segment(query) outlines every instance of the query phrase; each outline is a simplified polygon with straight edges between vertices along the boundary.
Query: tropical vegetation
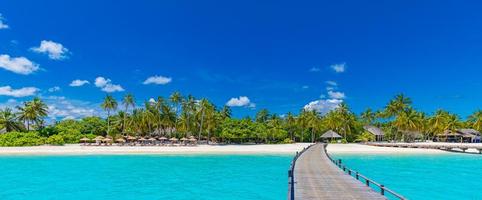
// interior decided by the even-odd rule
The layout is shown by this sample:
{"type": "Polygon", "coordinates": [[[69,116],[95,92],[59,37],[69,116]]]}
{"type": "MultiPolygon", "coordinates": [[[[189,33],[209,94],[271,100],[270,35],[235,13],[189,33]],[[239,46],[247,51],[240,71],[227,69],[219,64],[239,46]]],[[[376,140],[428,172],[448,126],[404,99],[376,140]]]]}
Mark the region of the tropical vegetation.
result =
{"type": "Polygon", "coordinates": [[[444,110],[438,110],[431,115],[417,110],[413,107],[411,99],[402,94],[396,96],[383,108],[379,110],[368,109],[358,115],[351,111],[347,104],[343,103],[333,110],[324,114],[311,110],[301,110],[298,114],[288,113],[284,116],[269,112],[267,109],[262,109],[253,117],[233,118],[230,107],[226,106],[219,108],[207,99],[197,99],[191,95],[182,96],[178,91],[166,98],[160,97],[137,104],[133,95],[127,94],[119,102],[113,96],[107,95],[101,105],[106,114],[104,118],[100,116],[92,116],[79,119],[68,119],[52,123],[45,123],[48,115],[48,107],[41,99],[35,98],[15,108],[5,108],[0,110],[0,131],[4,132],[0,137],[0,146],[27,146],[47,144],[58,145],[73,143],[78,143],[80,138],[84,137],[93,138],[100,135],[116,138],[126,136],[151,136],[184,137],[193,136],[206,142],[229,143],[274,143],[313,142],[318,140],[321,134],[331,129],[344,137],[343,142],[355,142],[372,141],[375,137],[365,131],[363,127],[369,125],[380,127],[385,131],[387,140],[406,141],[414,140],[416,137],[430,140],[447,130],[455,130],[461,128],[472,128],[482,132],[482,110],[478,110],[464,120],[457,115],[444,110]]]}

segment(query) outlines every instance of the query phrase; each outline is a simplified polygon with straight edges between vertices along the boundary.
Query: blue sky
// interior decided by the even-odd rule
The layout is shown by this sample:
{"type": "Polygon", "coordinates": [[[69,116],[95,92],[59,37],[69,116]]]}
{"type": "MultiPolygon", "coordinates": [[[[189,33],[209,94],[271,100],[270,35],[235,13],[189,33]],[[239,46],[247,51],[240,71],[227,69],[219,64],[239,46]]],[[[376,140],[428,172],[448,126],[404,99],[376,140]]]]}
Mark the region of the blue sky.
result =
{"type": "Polygon", "coordinates": [[[368,107],[375,109],[383,107],[390,98],[402,92],[413,99],[415,107],[429,113],[441,107],[464,117],[481,107],[482,41],[482,4],[476,1],[309,1],[115,1],[97,1],[91,0],[75,1],[47,0],[43,1],[3,0],[0,6],[1,19],[0,28],[0,102],[3,106],[17,104],[36,95],[44,98],[49,103],[54,118],[79,117],[97,112],[100,101],[109,92],[119,99],[127,93],[133,93],[140,102],[158,96],[166,97],[174,91],[208,98],[220,107],[229,102],[236,117],[251,115],[264,107],[281,115],[290,111],[296,113],[306,105],[325,111],[342,101],[347,102],[357,114],[368,107]],[[89,81],[86,85],[75,87],[69,86],[74,80],[89,81]],[[154,77],[148,84],[144,84],[149,77],[154,77]]]}

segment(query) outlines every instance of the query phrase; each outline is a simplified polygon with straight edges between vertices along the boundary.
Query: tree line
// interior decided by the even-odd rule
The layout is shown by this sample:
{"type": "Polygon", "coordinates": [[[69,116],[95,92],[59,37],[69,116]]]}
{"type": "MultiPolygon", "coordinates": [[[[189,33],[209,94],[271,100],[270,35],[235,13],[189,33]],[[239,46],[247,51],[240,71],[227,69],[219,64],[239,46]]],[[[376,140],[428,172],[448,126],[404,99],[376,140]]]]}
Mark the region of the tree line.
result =
{"type": "Polygon", "coordinates": [[[358,115],[351,111],[347,104],[343,103],[333,110],[323,115],[313,110],[302,110],[297,114],[289,113],[282,115],[271,113],[266,109],[262,109],[253,117],[247,117],[239,119],[231,117],[231,107],[225,106],[219,108],[205,98],[199,100],[190,95],[184,96],[176,92],[166,98],[161,97],[144,101],[142,105],[137,105],[134,95],[128,94],[119,100],[107,94],[100,107],[106,112],[107,117],[92,116],[76,120],[65,120],[48,125],[44,124],[48,113],[48,107],[41,99],[35,98],[15,108],[5,108],[0,111],[0,128],[8,133],[0,135],[0,146],[18,146],[27,145],[77,143],[81,137],[109,136],[115,138],[128,135],[149,137],[154,136],[183,137],[194,136],[199,139],[210,142],[233,143],[276,143],[309,142],[317,141],[324,132],[332,130],[342,135],[344,142],[369,141],[374,139],[372,135],[366,132],[363,127],[367,125],[371,125],[379,127],[385,131],[387,140],[410,141],[416,138],[431,139],[447,130],[455,131],[460,128],[472,128],[482,132],[482,111],[478,110],[463,120],[457,115],[444,110],[438,110],[432,115],[419,111],[413,108],[411,99],[402,94],[397,95],[383,108],[379,110],[367,109],[358,115]]]}

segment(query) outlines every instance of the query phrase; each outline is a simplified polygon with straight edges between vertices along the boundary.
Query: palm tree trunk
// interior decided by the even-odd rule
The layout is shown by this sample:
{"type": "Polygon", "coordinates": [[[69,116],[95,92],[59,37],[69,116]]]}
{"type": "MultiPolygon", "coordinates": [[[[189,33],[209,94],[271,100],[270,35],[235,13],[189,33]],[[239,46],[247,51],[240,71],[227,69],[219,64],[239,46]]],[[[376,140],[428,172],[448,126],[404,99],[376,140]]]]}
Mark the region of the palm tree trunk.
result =
{"type": "Polygon", "coordinates": [[[198,139],[200,142],[201,138],[202,131],[204,116],[204,109],[202,109],[202,113],[200,127],[199,135],[198,139]]]}
{"type": "Polygon", "coordinates": [[[108,125],[107,130],[107,136],[110,132],[110,111],[107,111],[108,116],[107,119],[107,124],[108,122],[107,127],[108,125]]]}

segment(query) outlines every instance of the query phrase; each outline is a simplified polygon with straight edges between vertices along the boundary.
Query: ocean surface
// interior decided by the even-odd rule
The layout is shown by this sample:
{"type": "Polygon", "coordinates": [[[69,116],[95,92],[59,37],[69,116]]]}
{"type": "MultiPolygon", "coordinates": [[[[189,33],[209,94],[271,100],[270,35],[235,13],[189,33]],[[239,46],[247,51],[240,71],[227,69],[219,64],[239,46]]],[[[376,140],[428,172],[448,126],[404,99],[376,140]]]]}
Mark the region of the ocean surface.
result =
{"type": "Polygon", "coordinates": [[[331,156],[341,160],[350,168],[393,190],[411,200],[443,200],[447,199],[462,200],[478,200],[482,199],[482,155],[473,155],[457,153],[452,154],[434,155],[337,155],[335,154],[331,156]]]}
{"type": "Polygon", "coordinates": [[[26,199],[39,200],[71,199],[108,200],[127,200],[158,199],[181,200],[195,199],[204,200],[273,200],[286,199],[287,187],[287,170],[292,157],[288,156],[254,155],[199,155],[193,156],[121,155],[113,156],[0,156],[0,200],[22,200],[26,199]]]}

